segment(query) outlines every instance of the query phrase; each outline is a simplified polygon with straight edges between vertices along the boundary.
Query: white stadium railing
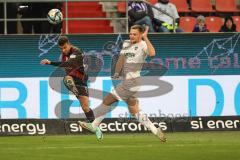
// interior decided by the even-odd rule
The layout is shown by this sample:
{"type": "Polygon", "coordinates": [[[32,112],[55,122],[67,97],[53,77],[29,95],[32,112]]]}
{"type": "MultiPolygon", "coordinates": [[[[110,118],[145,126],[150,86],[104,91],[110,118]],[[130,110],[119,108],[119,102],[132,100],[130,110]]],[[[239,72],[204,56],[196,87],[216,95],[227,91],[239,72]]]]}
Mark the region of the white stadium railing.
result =
{"type": "MultiPolygon", "coordinates": [[[[11,3],[28,2],[61,2],[65,3],[65,14],[64,12],[65,17],[62,19],[66,22],[65,25],[65,33],[67,34],[69,33],[68,26],[68,21],[71,20],[125,20],[126,24],[125,26],[126,26],[125,32],[128,33],[128,11],[127,13],[128,8],[127,3],[129,0],[40,0],[0,0],[0,3],[3,3],[3,11],[4,15],[3,18],[0,18],[0,22],[3,21],[4,21],[4,34],[8,34],[7,27],[7,22],[10,21],[45,21],[48,19],[46,18],[14,18],[8,19],[7,16],[7,3],[11,3]],[[68,2],[97,2],[95,1],[104,2],[126,2],[126,10],[125,17],[111,18],[113,17],[107,18],[69,18],[68,15],[68,2]]],[[[156,7],[147,1],[143,0],[132,0],[135,1],[142,1],[152,6],[152,8],[154,8],[160,12],[167,15],[173,19],[173,24],[175,24],[175,20],[174,17],[173,17],[164,11],[156,7]]],[[[173,25],[174,29],[175,32],[175,25],[173,25]]]]}

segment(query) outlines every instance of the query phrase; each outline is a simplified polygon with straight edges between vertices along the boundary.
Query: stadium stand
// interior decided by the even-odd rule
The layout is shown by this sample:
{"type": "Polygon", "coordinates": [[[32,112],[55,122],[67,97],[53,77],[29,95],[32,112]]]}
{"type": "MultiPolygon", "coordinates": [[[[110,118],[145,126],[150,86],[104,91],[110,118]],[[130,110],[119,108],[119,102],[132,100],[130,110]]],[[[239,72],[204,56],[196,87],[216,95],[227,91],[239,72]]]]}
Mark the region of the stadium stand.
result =
{"type": "Polygon", "coordinates": [[[149,0],[149,2],[153,5],[154,5],[159,1],[157,0],[149,0]]]}
{"type": "MultiPolygon", "coordinates": [[[[108,20],[70,20],[69,19],[68,24],[69,33],[113,33],[113,27],[110,26],[110,21],[108,20]]],[[[100,2],[68,2],[68,17],[71,18],[104,18],[106,17],[106,13],[102,11],[102,6],[98,3],[100,2]]],[[[66,22],[64,20],[63,28],[63,32],[65,32],[65,24],[66,22]]],[[[63,6],[63,13],[65,13],[65,3],[63,6]]]]}
{"type": "Polygon", "coordinates": [[[210,32],[219,32],[220,29],[223,24],[223,21],[221,17],[217,17],[211,16],[210,17],[206,17],[205,21],[206,20],[207,29],[208,28],[210,32]]]}
{"type": "Polygon", "coordinates": [[[212,7],[211,0],[191,0],[191,8],[192,12],[215,12],[212,7]]]}
{"type": "Polygon", "coordinates": [[[196,18],[194,17],[180,17],[180,29],[181,27],[184,31],[185,32],[192,32],[195,24],[196,24],[196,18]]]}
{"type": "Polygon", "coordinates": [[[118,2],[117,7],[118,12],[121,13],[126,13],[126,2],[118,2]]]}
{"type": "Polygon", "coordinates": [[[237,7],[236,0],[216,0],[216,11],[219,12],[240,12],[240,10],[237,9],[237,7]]]}
{"type": "MultiPolygon", "coordinates": [[[[68,33],[114,33],[122,33],[126,31],[128,27],[126,20],[126,1],[121,1],[109,2],[93,1],[89,2],[89,1],[82,2],[74,1],[68,1],[68,18],[85,18],[84,20],[68,20],[68,33]],[[102,20],[90,20],[86,18],[103,18],[102,20]],[[106,17],[108,19],[103,20],[106,17]]],[[[185,32],[191,32],[192,30],[193,22],[195,22],[195,18],[200,14],[206,16],[215,16],[221,19],[227,15],[232,16],[237,27],[237,31],[240,32],[240,24],[239,20],[240,14],[240,0],[168,0],[172,3],[176,5],[177,9],[181,16],[180,21],[180,27],[184,29],[185,32]]],[[[220,20],[216,20],[216,18],[206,18],[209,19],[208,23],[208,27],[211,32],[217,32],[219,28],[220,20]]],[[[66,33],[66,21],[63,21],[62,33],[66,33]]],[[[22,33],[22,25],[18,23],[18,33],[22,33]]],[[[153,5],[159,1],[157,0],[147,0],[153,5]]],[[[3,33],[3,22],[0,22],[0,28],[2,35],[3,33]]],[[[62,13],[65,14],[65,3],[62,8],[62,13]]],[[[63,16],[67,19],[66,15],[63,16]]],[[[2,11],[4,9],[0,9],[2,11]]]]}
{"type": "MultiPolygon", "coordinates": [[[[118,2],[117,5],[117,9],[119,13],[126,13],[126,2],[118,2]]],[[[149,2],[153,5],[154,5],[159,1],[157,0],[149,0],[149,2]]]]}
{"type": "Polygon", "coordinates": [[[185,13],[188,12],[186,13],[190,12],[188,4],[186,0],[170,0],[170,2],[174,4],[176,6],[179,13],[185,13]]]}

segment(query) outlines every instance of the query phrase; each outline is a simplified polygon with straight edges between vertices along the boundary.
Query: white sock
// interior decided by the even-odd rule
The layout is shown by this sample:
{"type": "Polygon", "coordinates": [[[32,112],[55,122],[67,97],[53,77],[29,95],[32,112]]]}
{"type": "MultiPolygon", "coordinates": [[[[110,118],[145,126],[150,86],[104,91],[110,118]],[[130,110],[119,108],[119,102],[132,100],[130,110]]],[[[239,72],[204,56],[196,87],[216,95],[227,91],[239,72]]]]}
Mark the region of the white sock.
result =
{"type": "Polygon", "coordinates": [[[140,113],[135,114],[135,118],[143,125],[149,129],[150,129],[153,134],[156,135],[157,133],[157,129],[154,125],[149,119],[146,114],[143,114],[139,112],[140,113]]]}
{"type": "Polygon", "coordinates": [[[92,122],[92,126],[95,130],[97,128],[105,117],[107,115],[102,115],[102,116],[95,118],[96,119],[92,122]]]}
{"type": "Polygon", "coordinates": [[[96,118],[95,119],[92,123],[92,127],[95,129],[97,128],[105,117],[108,112],[112,110],[109,109],[111,109],[110,107],[103,104],[101,104],[95,111],[94,109],[94,114],[96,118]]]}

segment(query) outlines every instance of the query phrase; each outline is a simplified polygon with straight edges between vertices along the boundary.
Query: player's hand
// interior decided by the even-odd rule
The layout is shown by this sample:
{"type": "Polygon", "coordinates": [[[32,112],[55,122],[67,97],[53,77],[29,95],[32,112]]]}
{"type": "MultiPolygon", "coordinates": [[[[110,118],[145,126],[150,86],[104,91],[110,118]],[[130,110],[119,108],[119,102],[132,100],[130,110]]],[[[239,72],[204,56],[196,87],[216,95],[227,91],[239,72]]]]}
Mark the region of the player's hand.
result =
{"type": "Polygon", "coordinates": [[[142,35],[144,39],[148,37],[147,36],[149,30],[149,26],[145,26],[145,30],[143,34],[142,35]]]}
{"type": "Polygon", "coordinates": [[[119,73],[115,73],[112,77],[112,79],[118,79],[119,77],[119,73]]]}
{"type": "Polygon", "coordinates": [[[50,64],[52,62],[47,59],[42,59],[44,60],[41,60],[40,64],[45,65],[50,64]]]}

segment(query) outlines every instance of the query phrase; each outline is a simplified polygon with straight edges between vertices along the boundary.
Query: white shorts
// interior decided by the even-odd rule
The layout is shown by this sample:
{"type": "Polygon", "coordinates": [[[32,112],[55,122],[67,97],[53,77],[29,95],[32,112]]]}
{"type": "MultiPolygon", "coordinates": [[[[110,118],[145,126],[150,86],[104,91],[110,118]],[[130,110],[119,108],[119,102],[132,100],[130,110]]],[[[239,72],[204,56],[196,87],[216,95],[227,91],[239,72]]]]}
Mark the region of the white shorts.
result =
{"type": "Polygon", "coordinates": [[[127,101],[128,99],[137,98],[137,93],[140,88],[139,83],[135,81],[131,81],[130,83],[129,80],[126,84],[126,82],[122,82],[115,87],[112,91],[113,92],[111,92],[114,97],[118,100],[122,100],[127,101]]]}

